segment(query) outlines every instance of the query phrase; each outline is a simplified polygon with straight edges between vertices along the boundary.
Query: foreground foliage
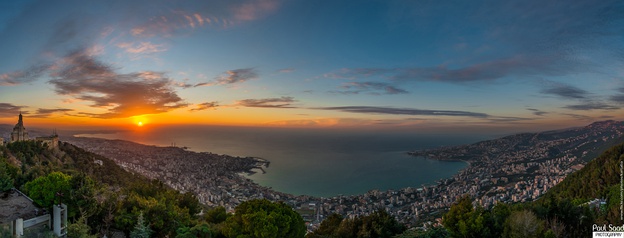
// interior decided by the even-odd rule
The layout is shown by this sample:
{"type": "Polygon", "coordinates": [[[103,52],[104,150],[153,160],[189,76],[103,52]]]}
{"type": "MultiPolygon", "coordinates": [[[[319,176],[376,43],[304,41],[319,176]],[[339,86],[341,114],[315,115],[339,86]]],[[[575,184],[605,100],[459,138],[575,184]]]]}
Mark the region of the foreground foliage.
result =
{"type": "Polygon", "coordinates": [[[378,237],[382,238],[387,237],[393,237],[394,235],[402,233],[406,228],[393,217],[384,210],[378,210],[367,216],[352,218],[354,219],[344,218],[337,214],[332,214],[320,224],[319,228],[305,237],[310,238],[333,237],[349,238],[378,237]]]}

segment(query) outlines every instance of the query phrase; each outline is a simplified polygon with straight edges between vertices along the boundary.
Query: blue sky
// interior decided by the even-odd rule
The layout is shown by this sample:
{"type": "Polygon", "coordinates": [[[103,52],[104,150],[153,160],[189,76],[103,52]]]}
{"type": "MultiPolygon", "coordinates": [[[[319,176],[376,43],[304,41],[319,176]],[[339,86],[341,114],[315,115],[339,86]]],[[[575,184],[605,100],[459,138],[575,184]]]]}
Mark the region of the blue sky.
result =
{"type": "Polygon", "coordinates": [[[199,124],[312,127],[369,127],[422,129],[445,131],[464,128],[516,131],[583,125],[594,121],[610,119],[621,120],[624,96],[624,4],[619,1],[382,1],[260,1],[25,1],[0,3],[0,123],[14,123],[15,115],[21,111],[36,124],[83,123],[93,125],[120,125],[142,121],[146,124],[199,124]]]}

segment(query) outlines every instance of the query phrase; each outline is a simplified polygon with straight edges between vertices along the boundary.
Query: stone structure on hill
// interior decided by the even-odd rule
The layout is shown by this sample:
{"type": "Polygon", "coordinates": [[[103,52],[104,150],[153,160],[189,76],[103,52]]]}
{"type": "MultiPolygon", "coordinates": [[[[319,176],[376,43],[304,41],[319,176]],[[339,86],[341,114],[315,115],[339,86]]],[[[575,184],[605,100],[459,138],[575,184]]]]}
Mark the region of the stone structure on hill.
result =
{"type": "MultiPolygon", "coordinates": [[[[20,112],[18,122],[13,129],[9,143],[21,141],[27,141],[31,140],[25,127],[24,128],[24,123],[22,114],[20,112]]],[[[58,148],[58,141],[59,137],[55,129],[52,134],[53,135],[47,136],[35,137],[35,141],[43,142],[41,143],[46,146],[50,149],[58,148]]]]}
{"type": "Polygon", "coordinates": [[[49,149],[53,149],[58,148],[58,135],[56,132],[56,130],[54,130],[52,135],[48,136],[38,137],[35,138],[36,141],[40,141],[44,144],[42,145],[47,145],[49,149]]]}
{"type": "Polygon", "coordinates": [[[25,141],[29,140],[28,132],[26,130],[23,123],[23,118],[21,113],[20,112],[18,122],[13,129],[12,133],[11,134],[10,142],[25,141]]]}

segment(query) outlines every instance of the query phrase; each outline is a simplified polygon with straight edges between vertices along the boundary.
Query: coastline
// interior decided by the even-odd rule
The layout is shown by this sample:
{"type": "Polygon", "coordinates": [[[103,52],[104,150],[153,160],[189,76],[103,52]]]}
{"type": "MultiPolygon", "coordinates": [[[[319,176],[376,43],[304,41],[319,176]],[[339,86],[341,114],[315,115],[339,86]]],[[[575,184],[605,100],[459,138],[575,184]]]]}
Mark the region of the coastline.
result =
{"type": "MultiPolygon", "coordinates": [[[[140,134],[125,133],[88,135],[83,133],[78,136],[108,139],[122,139],[146,144],[163,146],[170,145],[174,140],[178,146],[188,146],[190,151],[201,152],[211,151],[221,154],[245,157],[258,157],[264,160],[270,160],[270,166],[262,166],[251,171],[245,171],[242,175],[260,185],[297,196],[302,195],[322,197],[332,197],[340,195],[360,195],[372,190],[398,190],[410,187],[418,187],[437,183],[441,180],[451,178],[466,167],[465,163],[454,164],[458,161],[438,161],[443,163],[435,163],[416,160],[406,154],[415,144],[427,147],[435,147],[427,144],[428,137],[407,140],[403,137],[396,137],[381,144],[377,141],[365,138],[347,142],[343,148],[341,143],[345,142],[344,135],[336,136],[331,134],[327,137],[312,137],[302,134],[295,134],[291,139],[288,133],[276,138],[272,135],[271,139],[279,141],[280,145],[275,147],[271,140],[263,140],[246,137],[241,141],[219,134],[219,140],[210,140],[216,136],[207,131],[198,137],[156,131],[140,134]],[[310,137],[318,141],[309,141],[310,137]],[[168,133],[167,137],[161,136],[168,133]]],[[[202,132],[201,128],[196,133],[202,132]]]]}
{"type": "Polygon", "coordinates": [[[467,164],[467,167],[463,169],[466,169],[472,166],[472,162],[470,160],[462,159],[443,158],[422,154],[417,151],[408,151],[410,152],[405,152],[409,155],[415,157],[421,157],[421,158],[439,161],[459,162],[463,162],[467,164]]]}

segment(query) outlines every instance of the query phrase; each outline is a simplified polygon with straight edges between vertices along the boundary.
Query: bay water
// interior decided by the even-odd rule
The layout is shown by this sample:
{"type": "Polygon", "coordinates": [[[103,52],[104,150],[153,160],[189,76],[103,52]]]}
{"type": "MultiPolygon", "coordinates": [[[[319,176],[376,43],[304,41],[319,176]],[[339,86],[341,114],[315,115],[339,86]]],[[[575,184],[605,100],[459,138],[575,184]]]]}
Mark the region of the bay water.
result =
{"type": "Polygon", "coordinates": [[[270,166],[264,169],[266,173],[260,171],[247,177],[264,186],[271,187],[275,190],[296,195],[307,195],[325,197],[362,194],[374,189],[382,190],[397,189],[408,187],[420,187],[427,184],[432,184],[441,179],[451,177],[467,165],[462,162],[432,160],[420,157],[407,156],[407,151],[476,142],[482,138],[471,136],[463,136],[424,134],[391,131],[314,129],[246,127],[194,126],[167,126],[115,132],[111,133],[85,134],[77,135],[82,136],[127,140],[148,145],[169,146],[173,144],[180,147],[187,147],[193,151],[242,156],[259,157],[270,161],[270,166]]]}

